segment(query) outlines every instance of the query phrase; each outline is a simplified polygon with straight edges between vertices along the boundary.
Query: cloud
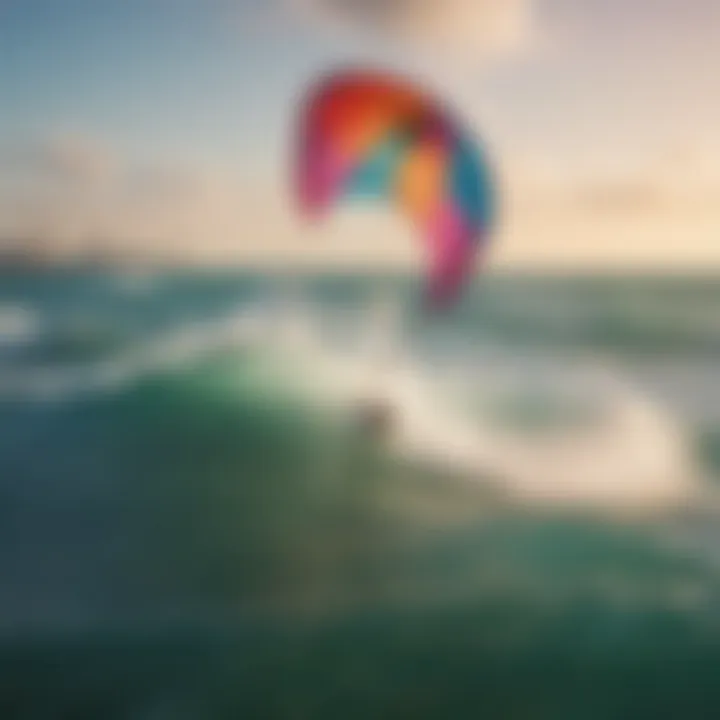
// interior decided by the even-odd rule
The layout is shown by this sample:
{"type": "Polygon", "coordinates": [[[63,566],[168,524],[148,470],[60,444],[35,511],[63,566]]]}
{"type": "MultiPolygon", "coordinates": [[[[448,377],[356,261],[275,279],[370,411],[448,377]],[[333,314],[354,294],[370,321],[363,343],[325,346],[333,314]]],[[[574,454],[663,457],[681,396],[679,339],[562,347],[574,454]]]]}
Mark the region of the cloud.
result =
{"type": "Polygon", "coordinates": [[[108,181],[120,168],[118,159],[109,147],[95,138],[81,134],[54,133],[45,138],[30,142],[0,149],[0,162],[3,171],[11,173],[14,177],[33,180],[42,179],[50,181],[54,180],[72,184],[101,183],[108,181]]]}
{"type": "Polygon", "coordinates": [[[153,256],[197,258],[204,253],[216,252],[220,246],[241,251],[243,224],[257,206],[257,200],[238,178],[221,169],[200,167],[155,167],[119,158],[110,146],[90,136],[79,134],[72,136],[53,136],[12,149],[6,156],[13,161],[0,164],[0,247],[23,245],[33,251],[51,256],[71,256],[88,254],[149,257],[153,256]]]}
{"type": "Polygon", "coordinates": [[[114,154],[108,146],[92,138],[79,135],[57,135],[49,139],[38,148],[37,157],[40,168],[66,179],[71,179],[81,182],[100,182],[109,179],[118,169],[118,163],[114,154]]]}
{"type": "Polygon", "coordinates": [[[302,238],[288,196],[277,189],[280,184],[225,165],[204,165],[178,159],[172,163],[160,163],[121,155],[112,145],[88,133],[53,134],[0,150],[0,264],[7,253],[50,259],[103,258],[107,260],[214,263],[237,262],[258,263],[307,254],[307,238],[302,238]]]}
{"type": "Polygon", "coordinates": [[[532,0],[286,0],[297,15],[312,20],[370,32],[386,39],[410,44],[419,49],[456,56],[475,61],[516,52],[527,45],[532,31],[532,0]]]}
{"type": "Polygon", "coordinates": [[[651,213],[658,213],[669,208],[672,202],[663,188],[657,183],[650,180],[646,181],[595,183],[578,188],[574,195],[575,200],[581,209],[593,214],[604,215],[618,215],[627,216],[651,213]]]}
{"type": "MultiPolygon", "coordinates": [[[[142,261],[284,263],[417,266],[423,262],[417,236],[405,218],[391,207],[342,208],[323,225],[310,231],[302,226],[279,182],[250,178],[228,168],[187,164],[155,165],[120,156],[110,145],[88,135],[78,134],[71,137],[57,135],[14,149],[0,161],[0,252],[8,247],[52,257],[101,257],[142,261]]],[[[719,185],[688,188],[677,176],[695,172],[680,173],[679,162],[673,164],[674,173],[667,177],[650,167],[632,172],[588,172],[583,177],[553,174],[554,164],[518,156],[502,181],[503,208],[500,235],[494,245],[493,262],[499,265],[544,265],[661,262],[720,262],[717,238],[720,225],[719,185]]]]}

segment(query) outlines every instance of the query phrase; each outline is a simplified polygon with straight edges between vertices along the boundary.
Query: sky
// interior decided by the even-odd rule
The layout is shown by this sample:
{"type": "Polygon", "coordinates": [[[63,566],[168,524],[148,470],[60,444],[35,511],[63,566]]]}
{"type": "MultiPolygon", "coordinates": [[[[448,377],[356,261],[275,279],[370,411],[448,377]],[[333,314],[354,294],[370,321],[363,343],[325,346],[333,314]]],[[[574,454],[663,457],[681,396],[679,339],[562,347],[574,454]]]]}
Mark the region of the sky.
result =
{"type": "Polygon", "coordinates": [[[208,262],[419,263],[418,239],[392,207],[338,212],[322,229],[311,232],[295,217],[289,185],[292,130],[299,97],[316,76],[339,64],[370,64],[421,78],[455,109],[489,146],[501,182],[502,222],[492,245],[492,259],[499,267],[684,268],[720,266],[720,93],[715,68],[720,67],[720,4],[715,0],[62,0],[0,0],[0,242],[5,247],[34,247],[56,256],[101,252],[208,262]]]}

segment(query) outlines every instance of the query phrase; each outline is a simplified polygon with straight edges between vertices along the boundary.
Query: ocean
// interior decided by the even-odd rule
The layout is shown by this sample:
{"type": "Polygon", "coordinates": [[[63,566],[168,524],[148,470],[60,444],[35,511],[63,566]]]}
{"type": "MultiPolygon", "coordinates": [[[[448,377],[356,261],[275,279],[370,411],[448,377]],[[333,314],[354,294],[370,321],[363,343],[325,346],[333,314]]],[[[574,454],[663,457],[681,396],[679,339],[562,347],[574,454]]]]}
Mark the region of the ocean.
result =
{"type": "Polygon", "coordinates": [[[497,275],[482,279],[450,313],[430,317],[420,310],[418,279],[394,274],[307,274],[290,281],[268,274],[212,271],[136,272],[41,270],[0,275],[0,719],[350,718],[712,718],[720,696],[720,523],[720,277],[568,276],[497,275]],[[392,417],[389,435],[370,435],[359,420],[368,403],[386,408],[392,417]]]}

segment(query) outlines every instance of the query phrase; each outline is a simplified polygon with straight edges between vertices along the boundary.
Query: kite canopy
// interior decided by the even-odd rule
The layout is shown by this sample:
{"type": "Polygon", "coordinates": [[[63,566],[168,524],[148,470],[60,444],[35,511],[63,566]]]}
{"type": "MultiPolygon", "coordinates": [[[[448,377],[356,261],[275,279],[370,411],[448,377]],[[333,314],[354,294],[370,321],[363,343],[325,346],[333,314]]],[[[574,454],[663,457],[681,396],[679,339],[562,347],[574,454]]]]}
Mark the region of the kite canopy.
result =
{"type": "Polygon", "coordinates": [[[481,149],[438,100],[404,80],[383,73],[370,71],[346,71],[327,77],[312,90],[304,107],[299,130],[296,189],[302,213],[311,218],[321,217],[344,198],[363,197],[394,201],[411,219],[425,240],[429,262],[428,300],[436,307],[453,301],[472,274],[487,242],[493,222],[494,208],[493,185],[488,165],[481,149]]]}

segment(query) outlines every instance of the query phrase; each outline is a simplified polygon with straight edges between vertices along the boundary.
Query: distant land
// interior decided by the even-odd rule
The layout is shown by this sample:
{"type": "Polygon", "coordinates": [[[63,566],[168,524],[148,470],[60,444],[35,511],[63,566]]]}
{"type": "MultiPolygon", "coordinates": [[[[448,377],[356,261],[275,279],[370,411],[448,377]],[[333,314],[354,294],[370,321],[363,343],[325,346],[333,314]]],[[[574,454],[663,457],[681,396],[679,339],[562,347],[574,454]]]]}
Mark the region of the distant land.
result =
{"type": "MultiPolygon", "coordinates": [[[[422,259],[410,264],[362,260],[350,256],[344,261],[332,260],[328,262],[292,253],[250,258],[233,255],[192,253],[185,247],[160,249],[150,241],[142,246],[134,243],[124,247],[119,243],[97,243],[59,247],[57,243],[28,238],[24,239],[0,240],[0,273],[69,270],[128,272],[193,270],[268,272],[286,271],[294,273],[338,273],[342,275],[360,275],[373,272],[405,275],[422,273],[422,259]]],[[[720,266],[713,263],[668,263],[648,264],[614,262],[610,263],[588,263],[568,261],[543,263],[492,263],[477,271],[494,276],[514,276],[637,277],[650,276],[671,278],[676,277],[720,278],[720,266]]]]}
{"type": "Polygon", "coordinates": [[[167,268],[197,265],[191,258],[183,258],[181,253],[168,253],[164,255],[157,252],[139,252],[135,249],[125,250],[105,244],[97,244],[90,249],[58,251],[57,246],[34,240],[0,242],[0,271],[25,271],[38,269],[68,267],[97,268],[146,268],[150,267],[167,268]]]}

